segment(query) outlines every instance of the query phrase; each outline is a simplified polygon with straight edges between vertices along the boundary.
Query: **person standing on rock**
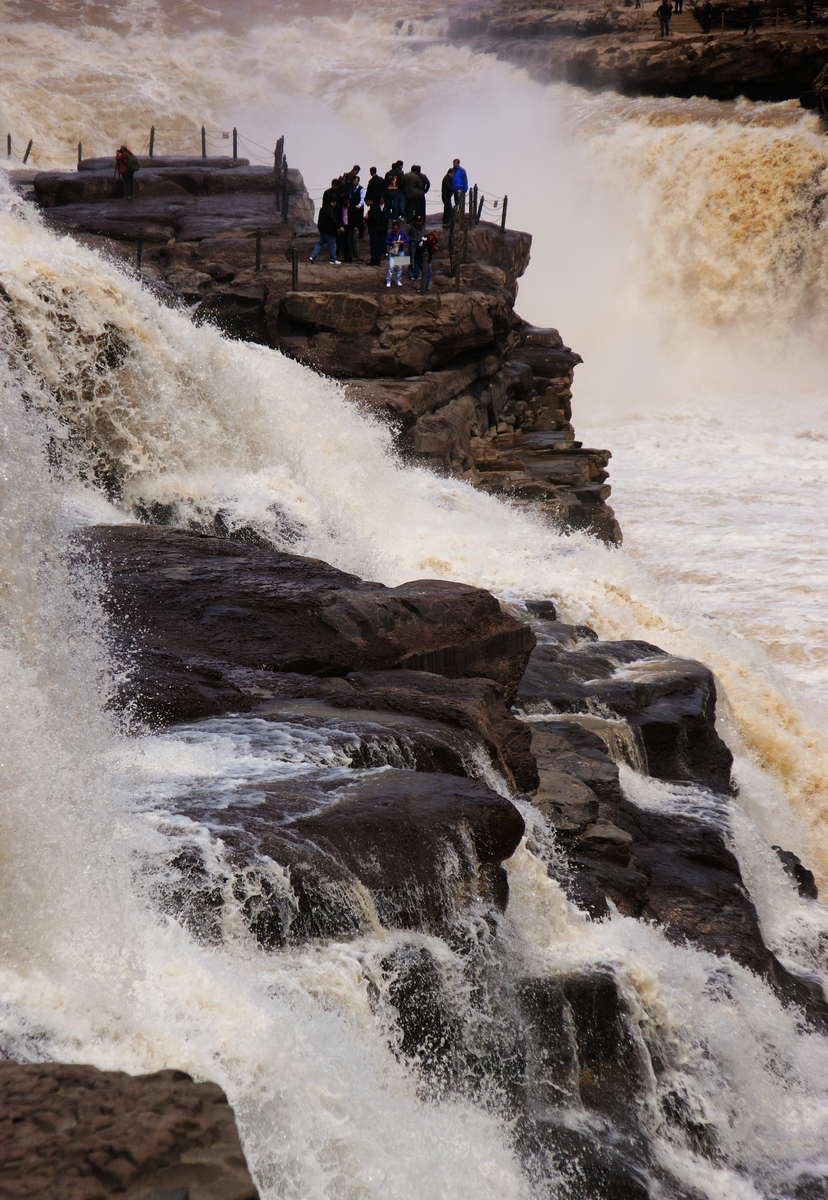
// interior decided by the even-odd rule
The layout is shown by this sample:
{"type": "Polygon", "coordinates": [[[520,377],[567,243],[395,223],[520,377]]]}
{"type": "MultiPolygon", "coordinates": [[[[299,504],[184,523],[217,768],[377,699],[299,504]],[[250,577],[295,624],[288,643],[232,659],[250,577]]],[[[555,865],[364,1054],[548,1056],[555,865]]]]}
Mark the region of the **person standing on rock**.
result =
{"type": "Polygon", "coordinates": [[[347,209],[348,235],[348,246],[349,256],[345,258],[347,262],[358,258],[356,241],[358,235],[361,240],[364,236],[365,225],[364,216],[364,205],[365,189],[361,186],[359,174],[353,177],[347,209]]]}
{"type": "Polygon", "coordinates": [[[383,178],[378,175],[376,166],[372,166],[369,170],[370,179],[365,190],[365,203],[372,204],[378,201],[384,202],[385,194],[385,182],[383,178]]]}
{"type": "Polygon", "coordinates": [[[139,160],[126,145],[122,145],[116,153],[115,160],[115,174],[118,195],[123,198],[134,198],[134,174],[140,168],[139,160]]]}
{"type": "Polygon", "coordinates": [[[309,262],[315,262],[322,249],[328,247],[330,265],[340,265],[336,252],[337,236],[344,234],[344,228],[340,226],[339,215],[339,196],[335,194],[329,198],[329,203],[320,210],[317,225],[320,237],[309,258],[309,262]]]}
{"type": "Polygon", "coordinates": [[[702,30],[703,34],[710,35],[711,27],[713,16],[713,9],[711,0],[707,0],[701,8],[700,14],[702,30]]]}
{"type": "Polygon", "coordinates": [[[656,11],[660,24],[660,37],[663,38],[670,35],[670,22],[673,10],[669,0],[663,0],[656,11]]]}
{"type": "Polygon", "coordinates": [[[419,243],[415,260],[418,272],[425,272],[425,277],[420,288],[422,294],[428,293],[433,275],[431,262],[439,247],[440,230],[435,230],[419,243]]]}
{"type": "MultiPolygon", "coordinates": [[[[421,244],[426,241],[427,235],[423,219],[418,213],[408,226],[409,244],[409,259],[408,278],[412,280],[420,279],[420,268],[418,264],[418,253],[421,244]]],[[[422,256],[420,255],[419,262],[422,262],[422,256]]]]}
{"type": "Polygon", "coordinates": [[[441,188],[441,197],[443,205],[443,213],[442,222],[443,228],[449,228],[451,224],[453,212],[454,190],[453,182],[454,168],[450,167],[443,178],[441,188]]]}
{"type": "Polygon", "coordinates": [[[386,243],[389,217],[381,198],[368,201],[368,210],[366,221],[369,233],[370,245],[370,266],[380,266],[386,243]]]}
{"type": "Polygon", "coordinates": [[[385,175],[386,195],[386,205],[390,218],[399,220],[404,216],[405,204],[403,189],[403,165],[402,160],[398,160],[385,175]]]}
{"type": "Polygon", "coordinates": [[[453,160],[452,175],[452,183],[454,204],[455,208],[459,208],[461,204],[461,199],[465,203],[465,196],[469,189],[467,173],[460,163],[459,159],[453,160]]]}
{"type": "Polygon", "coordinates": [[[426,202],[425,197],[430,188],[430,181],[427,176],[423,174],[420,165],[412,165],[412,169],[403,176],[403,188],[406,204],[406,219],[410,224],[419,216],[424,223],[426,216],[426,202]]]}
{"type": "Polygon", "coordinates": [[[759,15],[759,8],[754,0],[749,0],[747,11],[747,20],[746,27],[744,32],[746,37],[752,27],[754,35],[756,35],[759,15]]]}
{"type": "Polygon", "coordinates": [[[406,248],[409,244],[409,237],[400,227],[399,220],[394,220],[386,239],[386,247],[388,258],[388,264],[386,282],[386,287],[391,288],[393,271],[396,271],[396,286],[402,287],[402,272],[406,248]]]}

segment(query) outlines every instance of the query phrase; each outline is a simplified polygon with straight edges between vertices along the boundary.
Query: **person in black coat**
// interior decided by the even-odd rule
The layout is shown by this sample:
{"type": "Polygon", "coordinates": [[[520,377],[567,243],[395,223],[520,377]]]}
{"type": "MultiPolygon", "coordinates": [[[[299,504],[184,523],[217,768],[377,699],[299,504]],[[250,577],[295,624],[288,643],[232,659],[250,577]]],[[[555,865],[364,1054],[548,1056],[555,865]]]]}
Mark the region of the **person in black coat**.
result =
{"type": "Polygon", "coordinates": [[[336,252],[337,237],[345,231],[340,227],[340,216],[338,196],[334,195],[330,199],[328,204],[320,209],[317,225],[320,235],[319,241],[312,251],[308,261],[315,262],[321,250],[327,245],[331,265],[340,265],[336,252]]]}
{"type": "Polygon", "coordinates": [[[381,199],[377,199],[367,203],[368,210],[366,220],[369,233],[371,255],[370,260],[370,266],[381,266],[385,248],[389,222],[389,216],[381,199]]]}
{"type": "Polygon", "coordinates": [[[379,201],[384,201],[385,195],[385,180],[377,174],[377,168],[372,166],[370,169],[370,176],[369,181],[365,190],[365,203],[370,204],[379,201]]]}
{"type": "Polygon", "coordinates": [[[747,21],[745,31],[745,37],[752,28],[754,35],[757,31],[757,24],[759,16],[759,7],[753,0],[749,0],[747,11],[747,21]]]}
{"type": "Polygon", "coordinates": [[[444,207],[442,222],[443,228],[448,228],[451,224],[453,209],[454,188],[453,185],[453,168],[450,167],[443,178],[441,188],[441,197],[444,207]]]}

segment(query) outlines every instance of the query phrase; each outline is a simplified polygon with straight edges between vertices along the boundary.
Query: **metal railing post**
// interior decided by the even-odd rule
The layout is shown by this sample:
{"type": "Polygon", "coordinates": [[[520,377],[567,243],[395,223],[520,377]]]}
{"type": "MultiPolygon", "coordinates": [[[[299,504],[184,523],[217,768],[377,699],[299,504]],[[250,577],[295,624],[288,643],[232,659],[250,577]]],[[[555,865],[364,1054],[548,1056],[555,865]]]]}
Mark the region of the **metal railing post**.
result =
{"type": "Polygon", "coordinates": [[[77,148],[77,165],[79,171],[81,166],[82,161],[83,149],[82,144],[83,143],[79,142],[77,148]]]}
{"type": "Polygon", "coordinates": [[[234,127],[232,133],[233,146],[232,155],[234,161],[238,158],[238,136],[237,129],[238,128],[234,127]]]}
{"type": "Polygon", "coordinates": [[[155,125],[151,126],[149,141],[149,156],[150,158],[154,157],[155,125]]]}
{"type": "Polygon", "coordinates": [[[201,154],[202,158],[207,158],[206,145],[206,129],[203,125],[201,128],[201,154]]]}
{"type": "Polygon", "coordinates": [[[501,219],[501,233],[505,233],[506,229],[506,223],[508,200],[508,195],[503,196],[501,219]]]}
{"type": "Polygon", "coordinates": [[[33,139],[30,139],[23,157],[22,162],[24,165],[28,162],[29,155],[33,146],[33,139]]]}

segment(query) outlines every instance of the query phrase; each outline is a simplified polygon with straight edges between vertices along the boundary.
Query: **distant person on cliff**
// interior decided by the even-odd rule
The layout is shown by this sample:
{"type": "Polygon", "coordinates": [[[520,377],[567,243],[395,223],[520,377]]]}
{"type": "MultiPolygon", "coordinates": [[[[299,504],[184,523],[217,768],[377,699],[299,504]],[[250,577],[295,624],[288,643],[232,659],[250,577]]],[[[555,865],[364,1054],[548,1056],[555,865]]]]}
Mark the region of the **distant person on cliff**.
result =
{"type": "Polygon", "coordinates": [[[421,285],[420,291],[424,294],[428,292],[433,275],[431,262],[439,248],[440,230],[434,230],[418,244],[415,261],[418,277],[421,272],[425,272],[425,277],[421,285]]]}
{"type": "Polygon", "coordinates": [[[392,219],[400,220],[404,216],[405,210],[405,201],[403,189],[403,179],[404,175],[402,160],[398,160],[385,175],[386,197],[386,206],[392,219]]]}
{"type": "Polygon", "coordinates": [[[408,236],[400,227],[399,220],[393,220],[391,227],[386,239],[386,249],[388,257],[388,264],[386,282],[386,287],[391,287],[392,275],[396,270],[396,286],[402,287],[402,272],[406,250],[409,244],[408,236]]]}
{"type": "Polygon", "coordinates": [[[321,205],[322,208],[326,208],[329,204],[332,197],[337,198],[339,194],[340,179],[332,179],[330,187],[324,191],[322,198],[321,205]]]}
{"type": "Polygon", "coordinates": [[[406,218],[410,224],[419,216],[425,222],[426,214],[426,202],[425,197],[430,189],[430,180],[422,171],[420,165],[412,165],[411,170],[403,176],[403,188],[406,204],[406,218]]]}
{"type": "MultiPolygon", "coordinates": [[[[409,261],[408,278],[412,280],[420,279],[420,267],[418,263],[418,253],[422,244],[426,241],[427,235],[423,217],[418,214],[409,224],[407,230],[409,237],[409,261]]],[[[422,263],[422,255],[419,255],[419,263],[422,263]]]]}
{"type": "Polygon", "coordinates": [[[388,230],[389,216],[381,198],[368,202],[368,210],[366,218],[370,242],[370,265],[379,267],[385,249],[388,230]]]}
{"type": "Polygon", "coordinates": [[[669,0],[663,0],[656,11],[660,24],[660,37],[663,38],[670,35],[670,22],[673,10],[669,0]]]}
{"type": "Polygon", "coordinates": [[[330,265],[340,265],[336,254],[337,237],[345,233],[339,219],[339,201],[338,194],[329,197],[329,203],[324,207],[320,209],[317,225],[320,236],[319,240],[309,256],[309,261],[313,263],[323,248],[328,247],[330,265]]]}
{"type": "Polygon", "coordinates": [[[443,178],[441,188],[441,197],[443,205],[443,213],[442,222],[443,228],[450,228],[453,212],[454,190],[453,182],[454,168],[450,167],[443,178]]]}
{"type": "Polygon", "coordinates": [[[747,11],[747,22],[744,33],[746,37],[752,27],[754,35],[756,35],[759,15],[759,8],[754,0],[749,0],[747,11]]]}
{"type": "Polygon", "coordinates": [[[356,242],[358,235],[360,239],[364,238],[365,225],[364,216],[364,205],[365,189],[361,186],[359,174],[353,176],[347,208],[348,240],[348,255],[346,262],[358,258],[356,242]]]}
{"type": "Polygon", "coordinates": [[[452,183],[454,204],[455,208],[459,208],[461,203],[469,189],[467,173],[460,163],[459,159],[453,160],[452,175],[452,183]]]}
{"type": "Polygon", "coordinates": [[[706,0],[705,4],[701,7],[700,14],[702,32],[705,34],[710,34],[713,15],[713,9],[711,0],[706,0]]]}
{"type": "Polygon", "coordinates": [[[377,201],[384,202],[385,192],[385,182],[383,178],[378,175],[376,166],[372,166],[369,170],[370,177],[365,192],[365,200],[366,204],[372,204],[377,201]]]}
{"type": "Polygon", "coordinates": [[[116,153],[115,162],[116,194],[122,198],[134,198],[134,174],[139,168],[140,164],[138,159],[126,145],[122,145],[116,153]]]}

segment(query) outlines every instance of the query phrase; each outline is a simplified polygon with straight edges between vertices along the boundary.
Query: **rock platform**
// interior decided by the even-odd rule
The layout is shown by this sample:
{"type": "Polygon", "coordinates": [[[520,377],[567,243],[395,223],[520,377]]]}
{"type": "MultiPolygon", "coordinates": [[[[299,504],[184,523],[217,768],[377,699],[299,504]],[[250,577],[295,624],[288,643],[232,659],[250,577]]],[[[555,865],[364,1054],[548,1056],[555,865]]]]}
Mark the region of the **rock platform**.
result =
{"type": "Polygon", "coordinates": [[[611,89],[629,95],[701,97],[727,101],[741,96],[758,101],[801,99],[810,106],[814,79],[828,63],[828,11],[816,8],[811,26],[807,28],[804,2],[793,0],[777,5],[762,5],[757,32],[746,38],[747,4],[714,2],[709,33],[702,31],[701,6],[688,3],[682,14],[673,15],[670,37],[658,39],[657,3],[646,2],[640,7],[583,5],[573,6],[535,0],[497,1],[459,12],[449,22],[450,37],[517,64],[543,82],[563,81],[593,90],[611,89]]]}
{"type": "MultiPolygon", "coordinates": [[[[113,255],[134,262],[141,235],[144,278],[169,300],[189,306],[196,321],[214,323],[230,336],[272,346],[312,368],[343,381],[353,402],[391,424],[401,456],[538,511],[556,530],[588,532],[613,545],[621,541],[621,530],[609,503],[608,450],[584,447],[575,439],[571,405],[574,370],[582,358],[565,346],[557,330],[531,328],[515,314],[517,282],[529,263],[531,236],[483,222],[466,231],[458,293],[444,246],[434,261],[434,280],[428,296],[407,279],[403,288],[385,288],[385,270],[364,262],[334,266],[306,261],[317,239],[312,204],[299,171],[289,170],[287,221],[276,198],[274,171],[236,159],[144,159],[135,177],[135,199],[113,199],[113,173],[102,159],[83,160],[78,171],[40,173],[30,189],[51,225],[113,255]],[[293,288],[291,258],[295,249],[299,257],[298,291],[293,288]],[[260,270],[256,269],[256,239],[260,244],[260,270]]],[[[361,259],[368,259],[367,238],[358,244],[361,259]]]]}

